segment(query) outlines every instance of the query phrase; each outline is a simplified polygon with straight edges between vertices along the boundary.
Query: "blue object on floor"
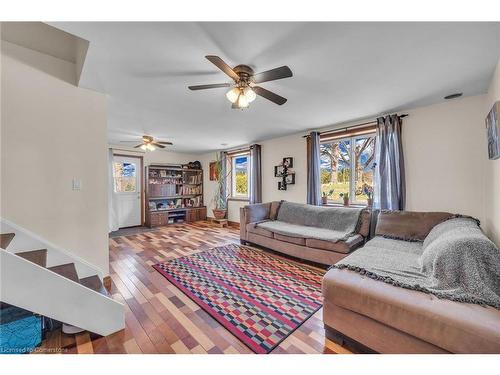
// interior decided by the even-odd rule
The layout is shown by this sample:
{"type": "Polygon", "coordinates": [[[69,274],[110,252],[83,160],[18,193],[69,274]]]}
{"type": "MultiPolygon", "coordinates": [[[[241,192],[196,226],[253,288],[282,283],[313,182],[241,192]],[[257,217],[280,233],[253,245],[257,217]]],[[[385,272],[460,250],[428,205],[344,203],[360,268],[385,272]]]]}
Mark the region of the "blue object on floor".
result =
{"type": "Polygon", "coordinates": [[[0,308],[0,354],[19,354],[31,352],[42,342],[42,317],[34,314],[32,312],[13,306],[9,306],[0,308]]]}

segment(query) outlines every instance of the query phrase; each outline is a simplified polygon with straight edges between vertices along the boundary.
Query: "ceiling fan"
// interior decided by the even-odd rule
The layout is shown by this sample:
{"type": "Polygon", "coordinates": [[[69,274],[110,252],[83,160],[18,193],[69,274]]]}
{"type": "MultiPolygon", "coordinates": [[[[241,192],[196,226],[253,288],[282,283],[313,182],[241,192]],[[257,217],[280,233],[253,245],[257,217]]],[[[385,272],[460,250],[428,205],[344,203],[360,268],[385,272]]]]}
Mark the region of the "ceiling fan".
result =
{"type": "MultiPolygon", "coordinates": [[[[172,142],[160,141],[155,141],[153,137],[147,135],[143,135],[142,138],[142,143],[135,146],[133,147],[136,148],[140,148],[145,151],[153,151],[157,148],[155,147],[161,148],[165,148],[165,145],[173,145],[173,143],[172,142]]],[[[120,141],[126,143],[132,142],[135,143],[138,141],[120,141]]]]}
{"type": "Polygon", "coordinates": [[[288,66],[283,66],[263,72],[255,74],[252,68],[246,65],[238,65],[232,68],[225,63],[220,57],[212,55],[207,55],[206,58],[231,78],[233,79],[234,83],[226,83],[189,86],[189,90],[197,90],[232,87],[232,89],[226,93],[226,97],[232,104],[232,109],[240,109],[247,108],[251,102],[255,99],[257,94],[279,105],[283,105],[288,99],[256,85],[261,83],[285,78],[292,77],[292,72],[288,66]]]}

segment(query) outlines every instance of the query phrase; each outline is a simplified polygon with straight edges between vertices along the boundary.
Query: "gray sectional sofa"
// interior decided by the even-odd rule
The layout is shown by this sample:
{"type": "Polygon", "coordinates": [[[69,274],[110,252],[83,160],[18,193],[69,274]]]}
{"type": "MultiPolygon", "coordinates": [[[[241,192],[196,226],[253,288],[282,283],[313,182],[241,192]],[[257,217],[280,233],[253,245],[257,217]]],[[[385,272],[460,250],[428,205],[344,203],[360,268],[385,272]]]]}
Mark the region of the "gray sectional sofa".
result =
{"type": "Polygon", "coordinates": [[[476,220],[441,212],[418,212],[388,211],[379,214],[374,238],[367,242],[363,247],[334,265],[326,274],[323,281],[324,310],[323,319],[328,337],[340,344],[350,343],[367,350],[383,353],[500,353],[500,251],[482,232],[476,220]]]}
{"type": "Polygon", "coordinates": [[[267,203],[248,205],[240,209],[240,238],[242,243],[252,243],[298,258],[330,266],[346,256],[354,250],[363,245],[369,234],[370,227],[371,211],[365,208],[320,207],[283,201],[275,201],[267,203]]]}

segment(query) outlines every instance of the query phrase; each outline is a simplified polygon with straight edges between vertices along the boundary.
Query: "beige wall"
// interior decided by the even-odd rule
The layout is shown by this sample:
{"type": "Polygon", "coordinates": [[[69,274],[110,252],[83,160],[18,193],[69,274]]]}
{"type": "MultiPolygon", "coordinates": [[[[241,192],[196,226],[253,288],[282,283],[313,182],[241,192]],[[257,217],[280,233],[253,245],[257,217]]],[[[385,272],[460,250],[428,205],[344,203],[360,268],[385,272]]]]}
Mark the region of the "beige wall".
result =
{"type": "MultiPolygon", "coordinates": [[[[485,150],[484,154],[485,164],[485,192],[484,196],[485,214],[485,228],[488,235],[496,242],[497,246],[500,246],[500,159],[494,160],[489,160],[485,150]]],[[[486,132],[484,126],[484,119],[487,115],[495,102],[500,100],[500,61],[499,61],[486,98],[485,108],[483,114],[483,121],[480,128],[485,138],[486,132]]]]}
{"type": "Polygon", "coordinates": [[[486,141],[483,127],[484,117],[483,109],[484,95],[453,100],[431,106],[406,111],[409,115],[403,122],[403,140],[406,174],[407,200],[407,209],[417,211],[445,211],[471,215],[483,221],[484,217],[482,188],[484,159],[486,150],[486,141]]]}
{"type": "MultiPolygon", "coordinates": [[[[440,104],[400,112],[411,115],[404,120],[403,136],[407,184],[407,210],[432,211],[440,210],[460,213],[474,216],[485,221],[483,194],[484,164],[486,145],[484,129],[484,95],[448,101],[440,104]]],[[[263,188],[263,202],[282,199],[297,202],[306,202],[307,185],[306,144],[301,133],[289,136],[259,142],[262,146],[263,188]],[[274,177],[273,167],[285,156],[294,156],[294,169],[296,173],[296,185],[292,186],[286,191],[277,190],[278,179],[274,177]]],[[[230,221],[239,221],[239,207],[247,203],[237,202],[230,202],[228,211],[230,221]]],[[[208,181],[208,162],[214,159],[215,153],[202,155],[204,167],[206,171],[205,181],[208,181]]],[[[207,182],[205,201],[209,202],[215,189],[207,182]]]]}
{"type": "MultiPolygon", "coordinates": [[[[262,191],[263,201],[266,202],[273,200],[285,200],[306,203],[306,176],[307,172],[306,159],[306,142],[300,133],[294,135],[258,142],[262,147],[262,191]],[[296,185],[289,185],[287,191],[279,191],[277,187],[279,179],[274,176],[274,166],[278,164],[282,161],[283,157],[294,157],[294,165],[293,169],[296,173],[296,185]]],[[[213,216],[211,211],[213,207],[212,200],[216,187],[215,182],[209,181],[209,162],[215,160],[215,152],[201,155],[200,157],[205,171],[204,179],[205,187],[205,192],[204,199],[209,209],[208,216],[213,216]]],[[[247,201],[229,201],[228,208],[228,219],[231,221],[239,222],[239,208],[247,204],[247,201]]]]}
{"type": "Polygon", "coordinates": [[[62,77],[74,75],[75,64],[6,42],[2,41],[1,54],[1,147],[1,216],[10,220],[77,255],[100,269],[105,276],[109,273],[107,221],[107,107],[106,96],[68,84],[62,77]],[[72,191],[72,178],[81,179],[81,191],[72,191]]]}

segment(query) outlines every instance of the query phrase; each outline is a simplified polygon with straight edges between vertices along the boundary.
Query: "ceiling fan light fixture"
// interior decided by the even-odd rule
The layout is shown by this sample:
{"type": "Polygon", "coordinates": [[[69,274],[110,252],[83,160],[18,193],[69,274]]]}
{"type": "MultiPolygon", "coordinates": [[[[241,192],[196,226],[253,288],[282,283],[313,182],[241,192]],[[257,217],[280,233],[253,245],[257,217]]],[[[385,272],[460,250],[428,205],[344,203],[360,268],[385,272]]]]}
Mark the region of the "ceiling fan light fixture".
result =
{"type": "Polygon", "coordinates": [[[140,147],[142,150],[146,151],[148,149],[146,144],[142,144],[140,147]]]}
{"type": "Polygon", "coordinates": [[[247,86],[243,91],[245,96],[249,103],[253,102],[256,98],[256,94],[255,93],[250,86],[247,86]]]}
{"type": "Polygon", "coordinates": [[[241,93],[238,98],[236,102],[237,107],[242,109],[245,108],[249,107],[249,102],[245,94],[241,93]]]}
{"type": "Polygon", "coordinates": [[[154,151],[156,149],[152,144],[148,143],[146,146],[149,151],[154,151]]]}
{"type": "Polygon", "coordinates": [[[234,88],[227,92],[226,95],[227,99],[232,103],[234,103],[237,101],[240,94],[240,90],[238,87],[234,87],[234,88]]]}

